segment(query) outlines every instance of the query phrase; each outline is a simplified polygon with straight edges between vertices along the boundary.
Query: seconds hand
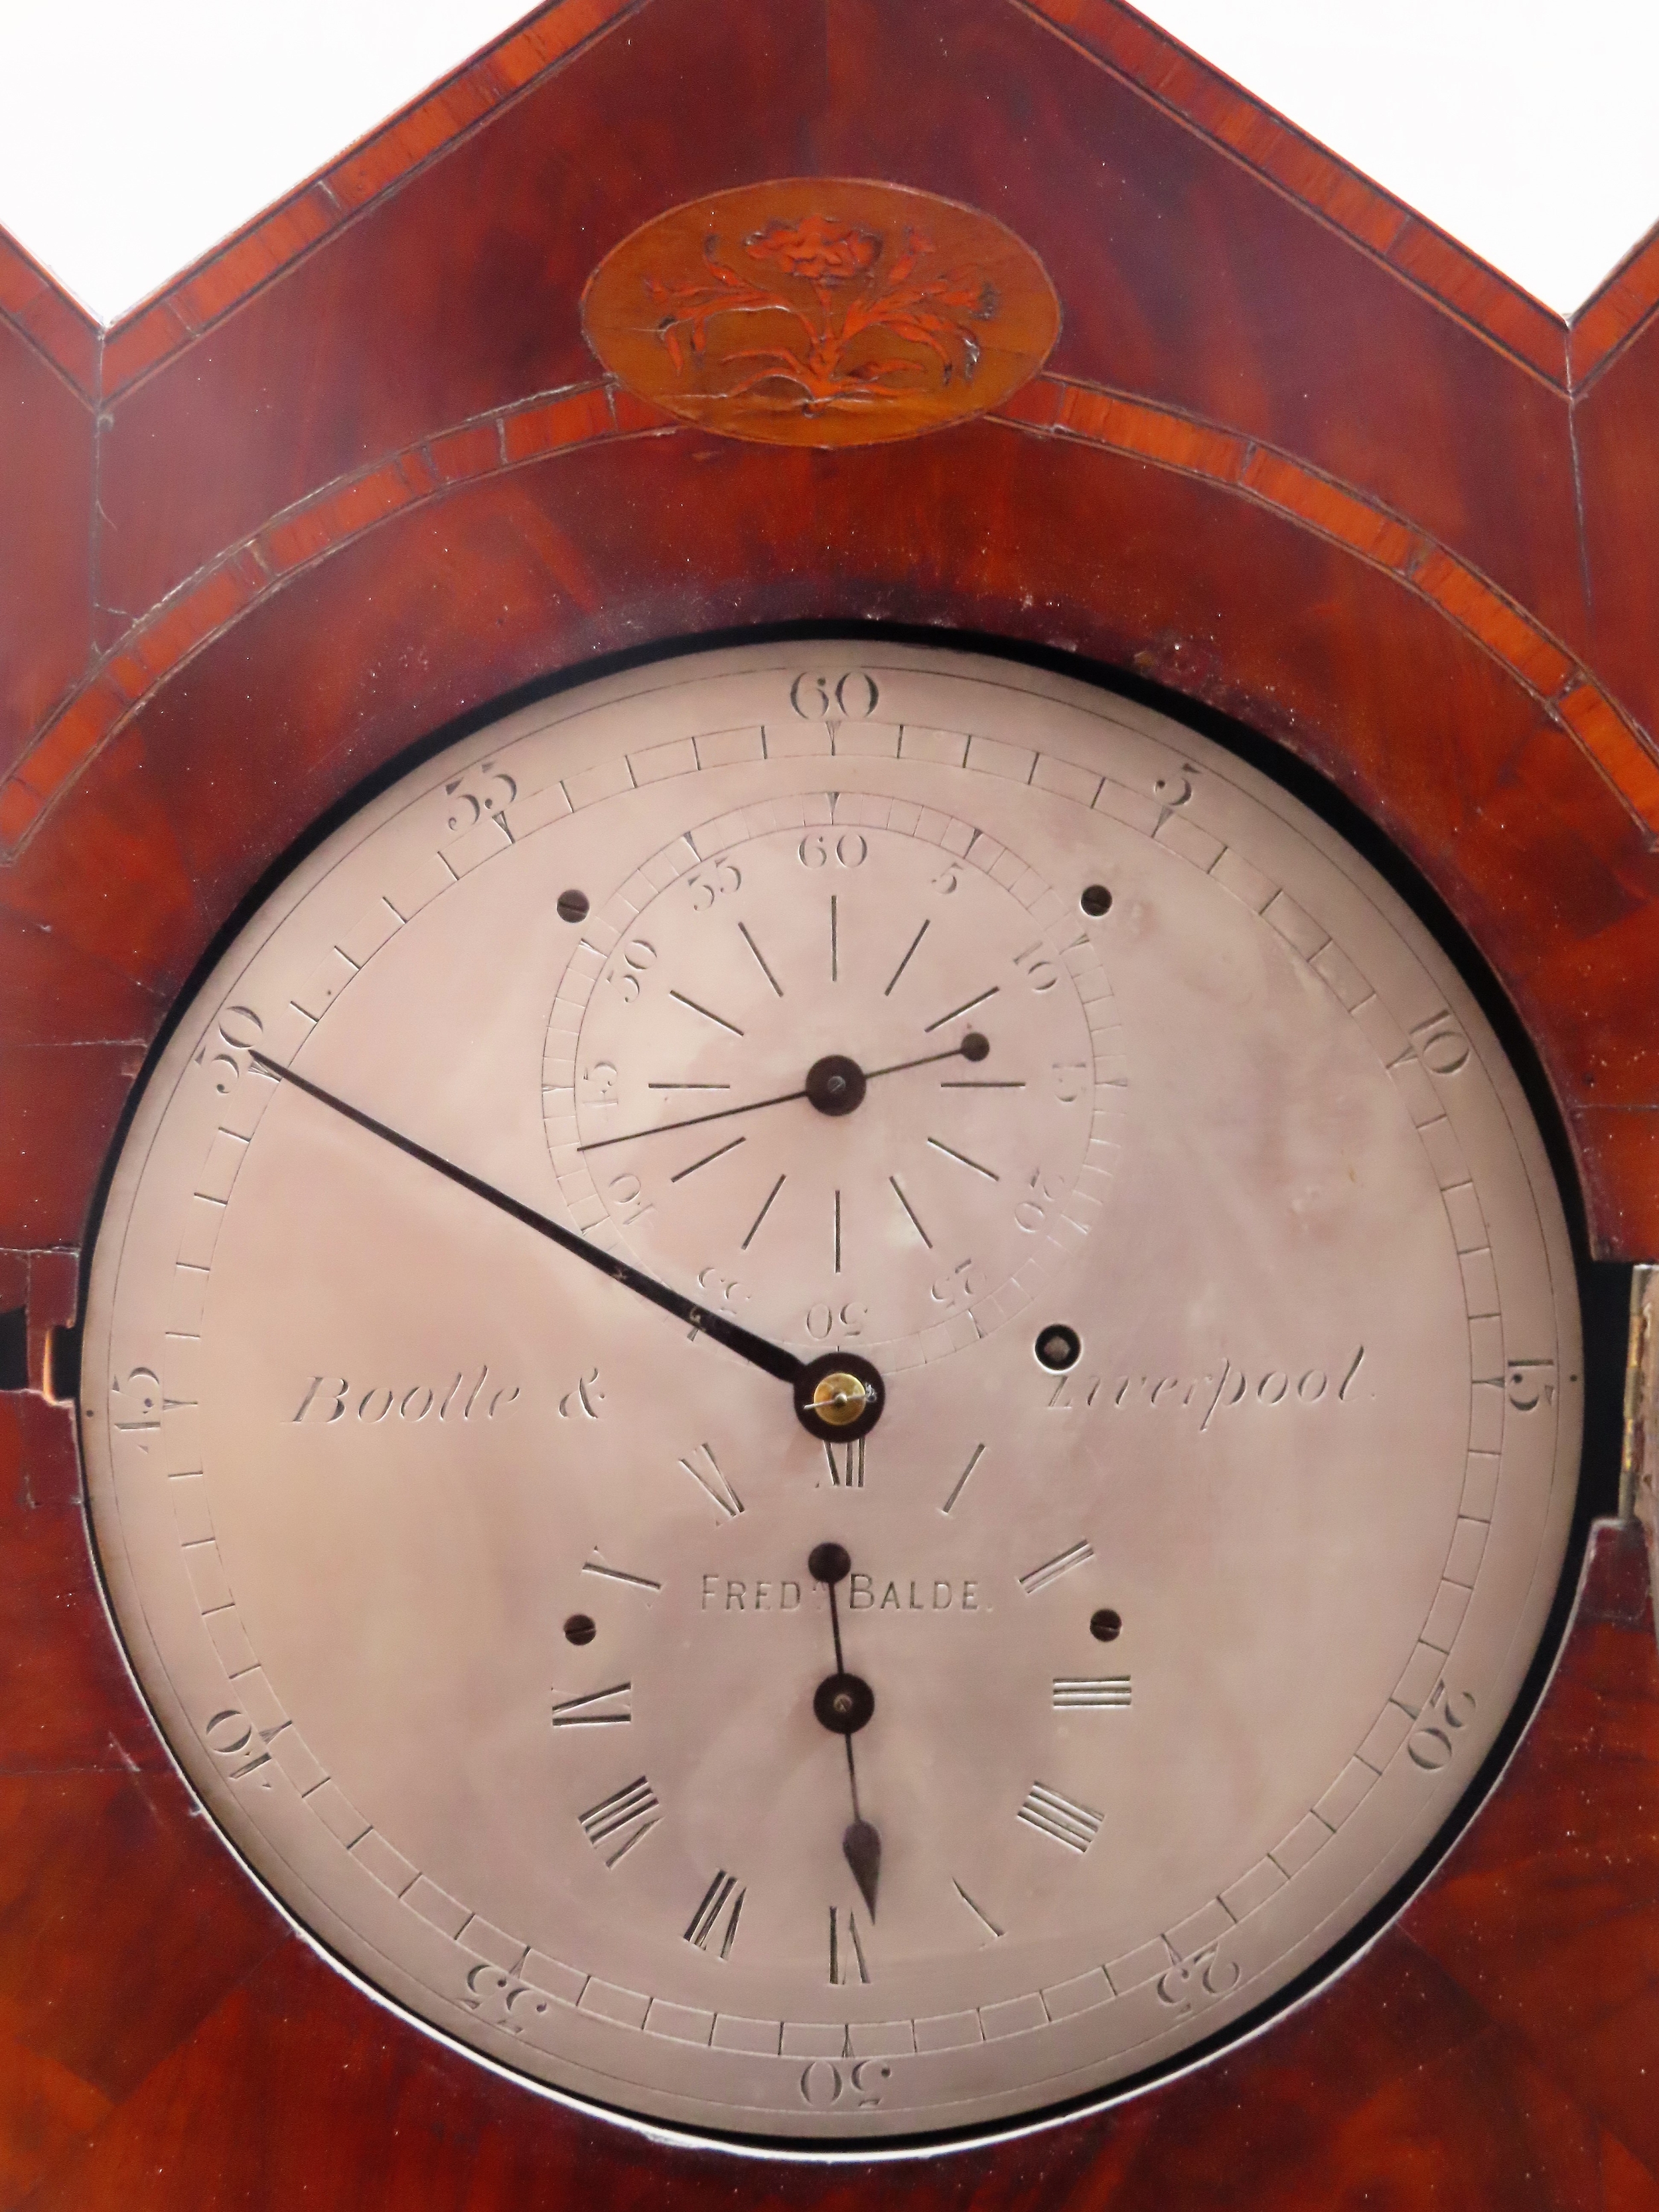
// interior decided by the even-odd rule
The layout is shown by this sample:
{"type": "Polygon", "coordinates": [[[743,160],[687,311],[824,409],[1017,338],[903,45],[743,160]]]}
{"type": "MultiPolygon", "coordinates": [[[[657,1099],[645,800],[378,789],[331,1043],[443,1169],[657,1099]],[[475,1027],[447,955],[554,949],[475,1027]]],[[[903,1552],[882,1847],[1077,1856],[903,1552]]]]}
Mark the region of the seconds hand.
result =
{"type": "Polygon", "coordinates": [[[617,1257],[343,1100],[255,1049],[249,1057],[269,1077],[285,1082],[489,1204],[769,1374],[795,1388],[799,1408],[801,1388],[810,1371],[809,1364],[720,1314],[711,1312],[617,1257]]]}
{"type": "Polygon", "coordinates": [[[968,1031],[955,1048],[866,1072],[841,1055],[832,1055],[814,1064],[803,1086],[786,1093],[578,1145],[578,1152],[586,1152],[656,1134],[668,1133],[808,1097],[823,1112],[838,1116],[853,1110],[862,1099],[866,1085],[878,1078],[960,1057],[976,1063],[988,1057],[989,1042],[977,1031],[968,1031]]]}

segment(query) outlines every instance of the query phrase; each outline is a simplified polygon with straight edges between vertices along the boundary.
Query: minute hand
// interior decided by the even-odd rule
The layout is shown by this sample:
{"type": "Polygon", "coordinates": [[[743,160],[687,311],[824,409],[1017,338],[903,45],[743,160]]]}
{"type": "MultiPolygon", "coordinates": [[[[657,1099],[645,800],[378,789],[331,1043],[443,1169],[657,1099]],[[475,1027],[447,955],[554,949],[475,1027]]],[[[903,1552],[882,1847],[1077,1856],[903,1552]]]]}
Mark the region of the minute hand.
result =
{"type": "Polygon", "coordinates": [[[805,1372],[805,1363],[722,1315],[713,1313],[618,1258],[332,1094],[313,1082],[256,1050],[249,1057],[270,1077],[283,1081],[465,1189],[781,1381],[794,1386],[805,1372]]]}

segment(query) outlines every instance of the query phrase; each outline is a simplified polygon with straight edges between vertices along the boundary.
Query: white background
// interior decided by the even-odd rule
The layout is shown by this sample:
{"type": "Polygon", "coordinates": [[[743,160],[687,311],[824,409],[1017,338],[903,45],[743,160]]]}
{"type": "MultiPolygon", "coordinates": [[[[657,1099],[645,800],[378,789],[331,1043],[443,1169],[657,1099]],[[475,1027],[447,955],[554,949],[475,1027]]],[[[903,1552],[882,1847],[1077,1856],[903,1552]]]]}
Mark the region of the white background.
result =
{"type": "MultiPolygon", "coordinates": [[[[0,221],[101,320],[117,317],[518,19],[525,0],[82,0],[73,8],[0,0],[0,221]]],[[[1659,216],[1659,130],[1652,109],[1659,70],[1659,0],[1151,0],[1152,18],[1560,312],[1571,312],[1659,216]]]]}

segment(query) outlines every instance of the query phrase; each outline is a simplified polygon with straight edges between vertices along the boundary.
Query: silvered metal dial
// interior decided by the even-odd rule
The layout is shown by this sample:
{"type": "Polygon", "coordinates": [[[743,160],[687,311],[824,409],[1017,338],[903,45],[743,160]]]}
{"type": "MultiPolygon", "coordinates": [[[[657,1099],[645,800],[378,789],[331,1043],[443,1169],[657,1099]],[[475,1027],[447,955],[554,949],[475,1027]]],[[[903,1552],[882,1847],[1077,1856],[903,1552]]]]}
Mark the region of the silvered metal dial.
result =
{"type": "Polygon", "coordinates": [[[538,2081],[628,2114],[741,2136],[866,2143],[1010,2120],[1121,2082],[1239,2022],[1324,1954],[1419,1860],[1467,1788],[1515,1700],[1560,1573],[1577,1463],[1581,1362],[1571,1257],[1558,1200],[1518,1084],[1458,975],[1413,915],[1334,833],[1261,776],[1158,714],[1059,678],[939,650],[757,647],[657,665],[544,702],[416,768],[313,852],[234,940],[160,1057],[117,1164],[91,1270],[81,1411],[89,1496],[116,1619],[161,1726],[209,1810],[289,1911],[362,1976],[438,2031],[538,2081]]]}

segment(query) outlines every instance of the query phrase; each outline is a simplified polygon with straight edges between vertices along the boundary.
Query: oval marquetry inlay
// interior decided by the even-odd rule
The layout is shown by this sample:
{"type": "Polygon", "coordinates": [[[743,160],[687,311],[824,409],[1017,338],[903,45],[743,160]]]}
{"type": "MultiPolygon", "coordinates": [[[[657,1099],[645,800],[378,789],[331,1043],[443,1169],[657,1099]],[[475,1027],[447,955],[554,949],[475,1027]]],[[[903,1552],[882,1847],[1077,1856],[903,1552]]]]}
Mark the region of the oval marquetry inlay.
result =
{"type": "Polygon", "coordinates": [[[616,246],[591,277],[581,304],[585,332],[599,359],[631,389],[690,422],[743,440],[818,447],[882,442],[911,436],[994,409],[1039,369],[1058,337],[1061,313],[1052,285],[1033,252],[989,216],[956,203],[882,182],[799,178],[752,185],[690,203],[656,217],[616,246]]]}

